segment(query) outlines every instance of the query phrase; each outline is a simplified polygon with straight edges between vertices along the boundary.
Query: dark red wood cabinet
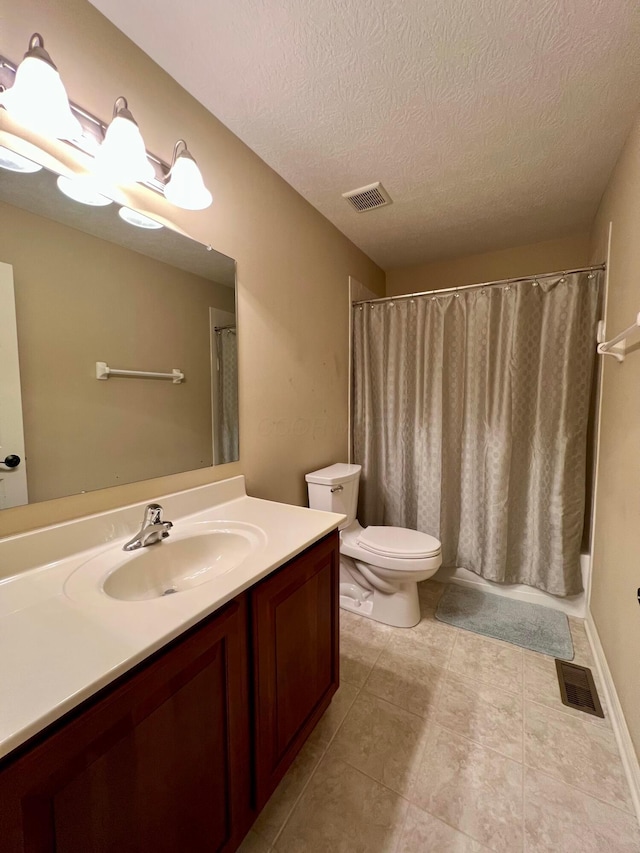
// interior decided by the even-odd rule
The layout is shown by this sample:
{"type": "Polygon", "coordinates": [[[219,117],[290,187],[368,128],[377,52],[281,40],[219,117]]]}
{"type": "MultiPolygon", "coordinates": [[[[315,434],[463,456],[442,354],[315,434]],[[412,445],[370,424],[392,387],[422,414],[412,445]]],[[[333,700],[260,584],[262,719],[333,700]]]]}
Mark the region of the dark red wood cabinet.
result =
{"type": "Polygon", "coordinates": [[[255,778],[257,807],[262,808],[331,700],[338,686],[339,647],[338,572],[339,555],[336,535],[325,539],[252,589],[255,756],[255,778]]]}
{"type": "Polygon", "coordinates": [[[2,762],[0,769],[0,853],[206,853],[235,851],[257,814],[330,701],[338,683],[338,534],[330,534],[204,621],[2,762]]]}

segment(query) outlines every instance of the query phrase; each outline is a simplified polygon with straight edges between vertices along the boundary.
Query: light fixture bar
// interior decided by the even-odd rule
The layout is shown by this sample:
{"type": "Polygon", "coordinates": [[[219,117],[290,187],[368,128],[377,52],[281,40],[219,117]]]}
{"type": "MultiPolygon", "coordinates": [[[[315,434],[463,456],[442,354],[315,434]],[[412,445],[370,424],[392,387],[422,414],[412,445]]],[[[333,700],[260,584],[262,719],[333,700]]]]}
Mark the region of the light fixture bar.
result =
{"type": "MultiPolygon", "coordinates": [[[[108,124],[83,108],[70,101],[70,107],[72,112],[81,125],[83,133],[81,137],[73,141],[65,140],[68,144],[94,157],[98,147],[104,139],[108,124]]],[[[147,157],[151,162],[155,171],[155,177],[140,183],[159,194],[164,195],[164,188],[167,176],[170,170],[169,164],[147,151],[147,157]]],[[[5,57],[0,56],[0,91],[11,88],[14,82],[17,66],[5,57]]]]}

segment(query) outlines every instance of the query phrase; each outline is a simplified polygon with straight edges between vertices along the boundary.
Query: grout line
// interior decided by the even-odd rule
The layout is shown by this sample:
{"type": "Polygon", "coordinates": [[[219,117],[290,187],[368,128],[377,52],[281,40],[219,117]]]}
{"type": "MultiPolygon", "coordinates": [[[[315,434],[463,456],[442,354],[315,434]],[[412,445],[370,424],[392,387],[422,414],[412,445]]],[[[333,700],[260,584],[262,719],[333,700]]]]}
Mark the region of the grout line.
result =
{"type": "Polygon", "coordinates": [[[403,840],[405,829],[407,823],[409,812],[410,807],[411,809],[411,803],[405,798],[400,795],[398,795],[402,801],[406,803],[404,818],[399,828],[399,832],[394,847],[393,853],[398,853],[399,848],[403,840]]]}
{"type": "Polygon", "coordinates": [[[521,735],[522,776],[522,801],[521,805],[522,815],[521,819],[522,833],[522,847],[523,853],[526,851],[526,806],[525,783],[526,772],[525,765],[525,744],[526,736],[525,727],[526,723],[525,716],[525,673],[524,654],[523,656],[523,669],[522,674],[523,682],[522,686],[521,707],[522,730],[521,735]]]}
{"type": "MultiPolygon", "coordinates": [[[[409,807],[413,807],[441,822],[452,829],[477,843],[487,847],[488,845],[458,827],[441,816],[437,815],[410,799],[404,794],[399,793],[384,782],[374,777],[361,768],[354,765],[344,757],[337,759],[368,779],[384,788],[396,797],[406,802],[409,807]]],[[[422,754],[423,756],[429,744],[429,738],[424,747],[422,754]]],[[[406,822],[406,816],[403,825],[403,829],[406,822]]]]}
{"type": "MultiPolygon", "coordinates": [[[[361,690],[365,693],[370,696],[385,702],[399,709],[420,719],[429,720],[431,715],[431,711],[426,715],[417,713],[416,711],[412,711],[385,696],[381,696],[367,687],[368,677],[361,690]]],[[[438,702],[444,681],[443,679],[442,683],[438,686],[434,695],[434,705],[433,710],[435,710],[438,702]]],[[[436,667],[441,670],[446,678],[447,670],[442,667],[436,667]]],[[[435,667],[437,665],[431,665],[435,667]]]]}
{"type": "Polygon", "coordinates": [[[571,784],[552,775],[550,772],[525,764],[525,770],[532,770],[559,784],[563,785],[572,790],[588,798],[596,801],[625,815],[635,818],[635,811],[629,811],[620,806],[604,800],[571,784]]]}
{"type": "Polygon", "coordinates": [[[408,805],[418,809],[422,813],[426,814],[464,836],[477,844],[481,845],[483,849],[494,851],[496,848],[491,847],[485,842],[481,841],[448,821],[448,820],[409,800],[407,800],[408,805]]]}
{"type": "MultiPolygon", "coordinates": [[[[310,773],[293,802],[285,817],[272,842],[272,848],[274,848],[293,813],[296,807],[300,801],[316,771],[320,765],[325,756],[327,747],[326,746],[323,750],[317,763],[310,773]]],[[[275,794],[278,789],[276,788],[275,794]]],[[[284,778],[286,778],[286,773],[284,778]]]]}
{"type": "Polygon", "coordinates": [[[546,710],[560,714],[579,723],[583,723],[595,727],[600,730],[611,733],[615,738],[609,715],[606,713],[604,718],[595,717],[591,719],[592,716],[584,712],[585,720],[568,712],[572,709],[563,710],[566,706],[562,708],[553,707],[535,699],[529,698],[529,702],[546,710]],[[599,720],[602,722],[597,722],[599,720]]]}
{"type": "Polygon", "coordinates": [[[323,754],[323,758],[329,748],[333,743],[344,724],[355,703],[363,691],[363,688],[358,688],[356,693],[348,707],[347,711],[331,736],[327,742],[326,748],[323,754]]]}
{"type": "Polygon", "coordinates": [[[343,718],[340,722],[335,731],[328,740],[322,749],[319,760],[310,773],[307,779],[301,788],[291,807],[278,830],[272,843],[272,847],[275,848],[276,843],[283,831],[316,772],[322,762],[339,731],[342,727],[347,717],[359,695],[362,691],[362,687],[358,687],[350,684],[349,686],[354,687],[356,692],[343,718]]]}
{"type": "MultiPolygon", "coordinates": [[[[525,753],[523,762],[525,767],[540,772],[556,781],[582,793],[589,797],[626,813],[636,814],[632,803],[631,807],[632,811],[628,812],[623,806],[617,806],[576,785],[571,784],[555,775],[551,771],[541,769],[527,762],[525,753]]],[[[620,767],[622,778],[626,782],[623,764],[616,744],[616,754],[620,762],[620,767]]],[[[615,744],[615,737],[613,733],[599,727],[604,732],[611,735],[615,744]]],[[[545,706],[541,706],[545,710],[550,710],[552,714],[554,709],[549,709],[545,706]]],[[[568,717],[572,719],[569,715],[563,714],[564,719],[568,717]]],[[[526,718],[525,720],[525,736],[526,734],[526,718]]],[[[612,763],[608,761],[609,767],[612,763]]],[[[540,703],[532,703],[538,705],[540,703]]]]}
{"type": "MultiPolygon", "coordinates": [[[[390,634],[387,642],[381,649],[370,669],[362,686],[349,685],[356,688],[356,694],[340,724],[330,739],[318,763],[310,775],[286,820],[276,836],[276,841],[280,836],[313,776],[326,756],[329,749],[345,722],[354,704],[362,694],[374,697],[415,717],[423,720],[426,726],[430,729],[415,767],[419,766],[436,730],[436,726],[482,749],[486,749],[509,761],[519,765],[522,769],[523,783],[522,787],[523,803],[522,821],[524,821],[524,767],[523,763],[501,753],[435,721],[431,711],[426,717],[407,709],[384,697],[379,696],[367,689],[368,680],[380,657],[391,641],[394,634],[390,634]]],[[[335,757],[357,772],[385,789],[408,804],[407,809],[412,806],[440,821],[462,835],[480,843],[484,843],[418,805],[404,795],[399,793],[361,768],[354,765],[345,757],[340,755],[335,757]]],[[[437,688],[434,696],[433,711],[437,710],[440,704],[448,675],[458,675],[447,667],[460,634],[456,631],[446,664],[442,666],[430,664],[443,672],[444,676],[437,688]]],[[[524,709],[524,690],[522,689],[520,695],[522,711],[524,709]]],[[[466,676],[459,676],[475,683],[480,687],[484,686],[482,682],[476,682],[466,676]]],[[[401,839],[407,817],[405,815],[399,839],[401,839]]],[[[524,742],[524,712],[522,718],[523,738],[524,742]]],[[[524,686],[524,668],[522,674],[522,687],[524,686]]],[[[503,691],[511,695],[518,695],[507,691],[503,691]]]]}
{"type": "Polygon", "coordinates": [[[501,685],[495,685],[495,683],[478,679],[467,674],[463,674],[447,667],[447,677],[451,676],[452,678],[468,682],[482,689],[492,688],[509,696],[518,697],[524,695],[524,683],[521,690],[510,690],[501,685]]]}
{"type": "Polygon", "coordinates": [[[374,699],[389,705],[415,718],[426,722],[430,722],[430,716],[425,716],[414,711],[412,711],[401,705],[385,697],[379,695],[367,689],[363,687],[361,692],[365,694],[368,698],[374,699]]]}
{"type": "MultiPolygon", "coordinates": [[[[423,812],[440,821],[456,831],[478,843],[488,845],[465,832],[442,817],[436,815],[409,798],[406,794],[401,794],[383,781],[375,777],[362,768],[355,765],[346,756],[339,756],[338,760],[345,764],[371,781],[381,786],[397,797],[407,802],[409,806],[414,806],[423,812]]],[[[523,764],[498,752],[492,748],[483,745],[434,721],[423,718],[432,730],[425,740],[418,762],[419,765],[435,734],[435,728],[439,727],[481,748],[497,754],[502,758],[519,765],[522,769],[523,784],[522,789],[524,799],[524,768],[523,764]]],[[[524,822],[524,810],[521,818],[524,822]]]]}
{"type": "Polygon", "coordinates": [[[523,756],[523,761],[506,755],[495,748],[482,743],[467,735],[463,734],[456,730],[449,727],[438,720],[429,720],[434,725],[438,726],[447,732],[463,739],[472,744],[497,755],[506,760],[524,767],[524,754],[523,756]]]}

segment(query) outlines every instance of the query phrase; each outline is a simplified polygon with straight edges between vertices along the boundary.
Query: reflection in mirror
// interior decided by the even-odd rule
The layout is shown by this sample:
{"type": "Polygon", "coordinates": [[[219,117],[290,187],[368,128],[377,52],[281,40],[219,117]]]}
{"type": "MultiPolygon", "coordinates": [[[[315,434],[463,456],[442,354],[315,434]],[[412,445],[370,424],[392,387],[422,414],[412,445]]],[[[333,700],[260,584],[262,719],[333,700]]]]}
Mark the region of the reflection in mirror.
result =
{"type": "Polygon", "coordinates": [[[238,404],[234,260],[178,233],[115,203],[97,206],[77,202],[59,191],[56,175],[44,169],[19,172],[6,170],[0,161],[0,509],[238,460],[238,404]],[[166,378],[136,374],[164,374],[166,378]]]}

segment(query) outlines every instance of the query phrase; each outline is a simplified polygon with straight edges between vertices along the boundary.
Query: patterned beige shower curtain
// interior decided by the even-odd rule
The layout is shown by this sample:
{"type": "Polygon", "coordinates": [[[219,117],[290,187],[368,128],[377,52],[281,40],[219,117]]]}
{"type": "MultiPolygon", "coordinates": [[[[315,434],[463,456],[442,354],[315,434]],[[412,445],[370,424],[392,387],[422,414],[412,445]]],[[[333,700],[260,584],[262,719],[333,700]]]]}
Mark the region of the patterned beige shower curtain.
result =
{"type": "Polygon", "coordinates": [[[495,582],[527,584],[563,597],[583,591],[579,561],[585,502],[586,437],[595,350],[595,332],[601,272],[584,272],[556,278],[359,306],[354,311],[354,460],[363,466],[360,513],[362,523],[406,526],[435,535],[443,544],[443,565],[465,567],[495,582]]]}
{"type": "Polygon", "coordinates": [[[235,327],[220,327],[216,331],[217,369],[217,386],[214,433],[215,449],[215,465],[235,461],[239,458],[238,411],[238,379],[237,356],[237,339],[235,327]]]}

